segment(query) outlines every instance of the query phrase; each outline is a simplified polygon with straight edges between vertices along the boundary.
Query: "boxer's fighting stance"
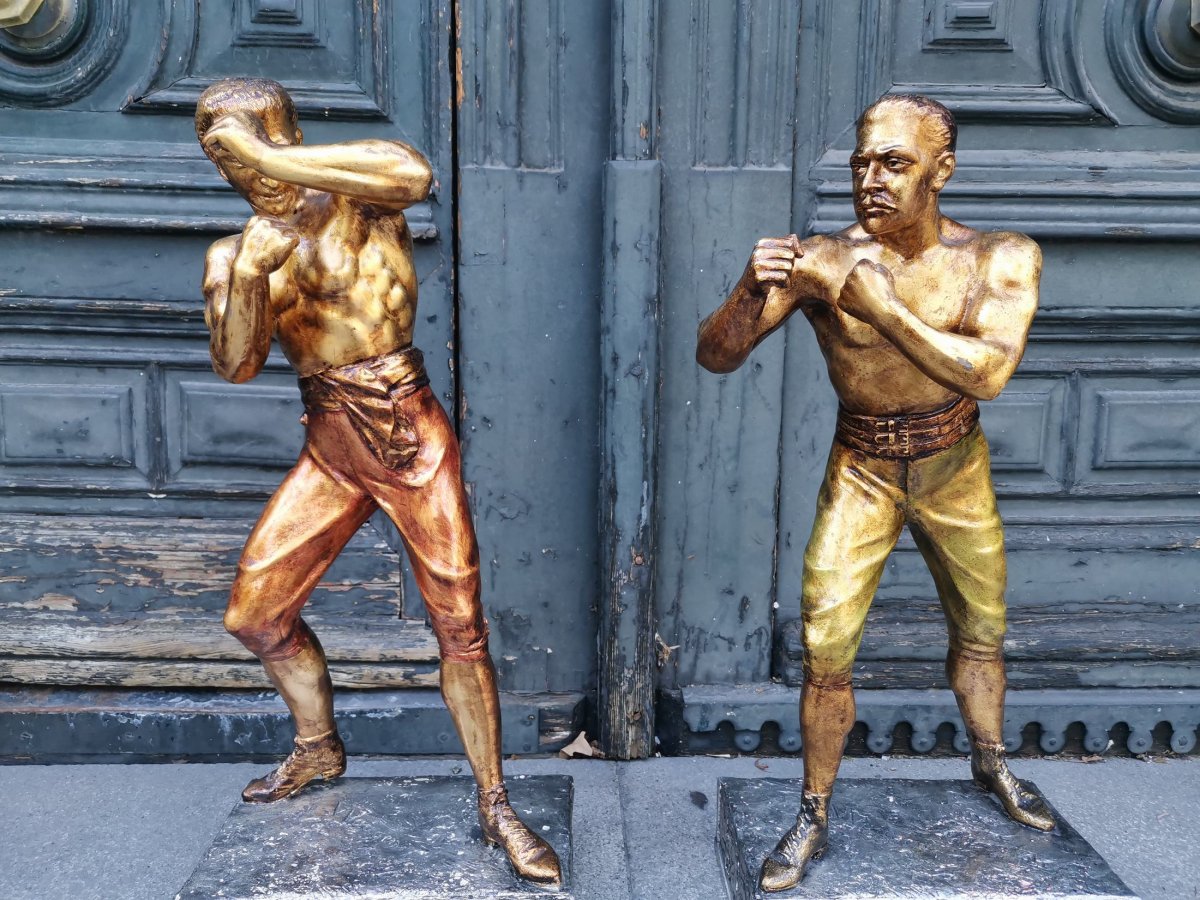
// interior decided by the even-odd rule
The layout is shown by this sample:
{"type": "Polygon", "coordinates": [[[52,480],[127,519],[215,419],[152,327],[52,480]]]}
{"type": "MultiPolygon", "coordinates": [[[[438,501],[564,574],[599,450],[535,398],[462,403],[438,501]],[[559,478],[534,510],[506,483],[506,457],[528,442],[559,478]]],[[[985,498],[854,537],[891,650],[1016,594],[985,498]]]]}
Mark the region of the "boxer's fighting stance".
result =
{"type": "Polygon", "coordinates": [[[835,435],[804,560],[801,608],[806,669],[801,704],[804,777],[802,806],[795,824],[763,863],[761,888],[782,891],[798,883],[809,860],[823,852],[827,841],[827,807],[848,734],[856,719],[850,676],[865,619],[888,556],[906,523],[934,578],[950,632],[947,674],[971,739],[971,769],[977,785],[994,794],[1013,820],[1046,831],[1056,825],[1044,803],[1016,780],[1007,767],[1002,743],[1006,566],[1002,531],[990,475],[988,446],[978,424],[977,401],[996,398],[1023,356],[1028,331],[1037,307],[1041,257],[1036,243],[1016,233],[980,233],[939,214],[939,194],[955,170],[956,125],[948,109],[922,96],[887,96],[863,113],[851,164],[857,224],[835,235],[761,240],[731,296],[700,326],[697,359],[708,370],[725,374],[740,366],[754,347],[799,309],[813,326],[840,404],[835,435]]]}
{"type": "Polygon", "coordinates": [[[226,628],[257,655],[294,716],[296,748],[276,770],[246,786],[244,800],[267,803],[291,795],[316,778],[333,779],[345,771],[345,753],[334,724],[331,683],[320,643],[298,613],[339,550],[377,508],[383,508],[401,532],[441,650],[441,689],[478,783],[478,811],[485,841],[503,848],[517,873],[534,882],[559,883],[560,865],[552,848],[523,824],[509,804],[503,780],[498,695],[481,603],[477,544],[460,473],[460,452],[451,423],[429,387],[420,352],[411,344],[418,295],[410,236],[402,209],[427,197],[433,176],[425,157],[399,141],[367,140],[320,146],[303,145],[292,100],[278,83],[259,79],[228,79],[208,87],[199,100],[195,128],[207,155],[256,212],[241,234],[216,241],[208,252],[203,286],[214,370],[230,382],[245,382],[261,371],[274,334],[300,377],[307,436],[302,454],[269,503],[244,548],[225,618],[226,628]]]}

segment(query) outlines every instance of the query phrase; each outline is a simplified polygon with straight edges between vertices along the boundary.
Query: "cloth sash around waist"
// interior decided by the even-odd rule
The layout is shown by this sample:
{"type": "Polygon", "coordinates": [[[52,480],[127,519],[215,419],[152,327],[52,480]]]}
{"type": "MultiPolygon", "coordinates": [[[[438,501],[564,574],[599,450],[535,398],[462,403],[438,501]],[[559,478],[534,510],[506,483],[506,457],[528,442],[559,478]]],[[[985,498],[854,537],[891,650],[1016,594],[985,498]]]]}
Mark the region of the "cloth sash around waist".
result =
{"type": "Polygon", "coordinates": [[[411,346],[384,355],[319,372],[299,379],[302,399],[307,413],[342,411],[373,454],[386,468],[397,469],[411,462],[419,449],[419,438],[413,422],[402,410],[400,401],[429,384],[421,350],[411,346]]]}
{"type": "Polygon", "coordinates": [[[852,449],[877,458],[898,459],[912,459],[930,455],[953,446],[974,428],[979,418],[978,404],[971,398],[961,397],[945,407],[926,413],[877,416],[855,414],[839,406],[835,438],[852,449]]]}

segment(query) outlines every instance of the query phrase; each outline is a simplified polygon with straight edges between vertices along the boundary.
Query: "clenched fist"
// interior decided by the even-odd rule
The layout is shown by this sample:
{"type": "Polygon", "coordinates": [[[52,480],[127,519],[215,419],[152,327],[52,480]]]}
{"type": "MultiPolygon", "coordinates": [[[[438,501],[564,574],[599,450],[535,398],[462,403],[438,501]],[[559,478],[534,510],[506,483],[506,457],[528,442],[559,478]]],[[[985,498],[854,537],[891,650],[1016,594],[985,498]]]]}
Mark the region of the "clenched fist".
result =
{"type": "Polygon", "coordinates": [[[266,275],[282,267],[298,243],[300,238],[295,230],[277,219],[263,216],[253,216],[248,221],[243,231],[235,265],[244,273],[256,276],[266,275]]]}
{"type": "Polygon", "coordinates": [[[867,260],[859,260],[846,278],[836,304],[840,310],[873,326],[879,314],[894,295],[895,290],[893,278],[890,271],[880,264],[867,260]]]}
{"type": "Polygon", "coordinates": [[[744,288],[752,293],[765,295],[773,285],[786,285],[790,277],[795,261],[805,255],[797,234],[791,234],[783,238],[764,238],[757,242],[741,281],[744,288]]]}
{"type": "Polygon", "coordinates": [[[264,145],[271,143],[260,120],[248,112],[235,112],[221,117],[210,127],[201,139],[203,150],[219,165],[227,165],[231,161],[244,167],[255,168],[264,145]]]}

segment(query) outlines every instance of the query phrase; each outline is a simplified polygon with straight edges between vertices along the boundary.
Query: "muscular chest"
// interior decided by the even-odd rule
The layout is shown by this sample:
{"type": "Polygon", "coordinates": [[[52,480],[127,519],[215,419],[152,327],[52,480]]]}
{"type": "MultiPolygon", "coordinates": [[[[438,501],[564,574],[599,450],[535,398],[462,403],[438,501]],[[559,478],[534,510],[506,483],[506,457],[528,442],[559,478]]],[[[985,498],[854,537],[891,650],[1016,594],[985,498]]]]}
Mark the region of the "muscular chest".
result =
{"type": "MultiPolygon", "coordinates": [[[[955,331],[961,323],[975,286],[975,280],[970,269],[951,257],[929,263],[890,267],[897,296],[909,310],[927,324],[941,331],[955,331]]],[[[850,348],[890,348],[890,342],[872,326],[838,309],[828,311],[817,331],[823,331],[825,340],[850,348]]]]}
{"type": "Polygon", "coordinates": [[[287,265],[289,280],[301,295],[326,299],[344,294],[359,280],[361,265],[360,258],[367,241],[365,230],[360,234],[358,229],[328,228],[315,235],[304,237],[294,251],[287,265]]]}

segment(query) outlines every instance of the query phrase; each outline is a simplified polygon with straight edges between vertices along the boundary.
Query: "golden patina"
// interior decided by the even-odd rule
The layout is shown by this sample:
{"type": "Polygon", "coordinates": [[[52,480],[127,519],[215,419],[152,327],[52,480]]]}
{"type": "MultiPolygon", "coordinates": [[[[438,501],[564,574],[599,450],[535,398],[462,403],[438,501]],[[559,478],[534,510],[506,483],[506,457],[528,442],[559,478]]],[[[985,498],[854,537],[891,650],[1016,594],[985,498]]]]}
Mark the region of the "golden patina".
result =
{"type": "Polygon", "coordinates": [[[213,368],[226,380],[243,383],[261,371],[274,337],[302,379],[307,434],[302,456],[272,498],[245,546],[225,618],[226,627],[258,656],[295,718],[297,748],[276,770],[246,787],[245,800],[267,803],[291,795],[316,778],[335,779],[345,770],[345,753],[334,722],[332,688],[321,644],[299,615],[311,591],[346,542],[374,511],[382,507],[400,530],[441,651],[441,689],[477,781],[483,839],[503,848],[518,875],[544,884],[561,882],[560,864],[552,847],[525,826],[509,804],[503,782],[499,699],[480,598],[479,554],[462,477],[459,447],[446,413],[430,389],[419,351],[411,346],[418,293],[404,209],[428,196],[434,175],[421,153],[399,141],[365,140],[318,146],[303,145],[292,100],[278,83],[262,79],[228,79],[210,86],[199,99],[195,125],[205,153],[256,212],[240,234],[217,240],[208,251],[203,282],[213,368]]]}
{"type": "Polygon", "coordinates": [[[805,798],[795,824],[763,864],[761,887],[771,892],[797,885],[808,862],[822,853],[827,842],[827,803],[856,713],[850,675],[866,617],[887,558],[906,524],[930,568],[947,618],[950,644],[946,670],[972,744],[972,771],[977,784],[996,795],[1009,815],[1027,826],[1049,831],[1056,824],[1044,804],[1010,774],[1002,749],[1006,567],[1002,526],[997,512],[986,441],[977,423],[976,402],[993,399],[1009,381],[1023,354],[1037,302],[1042,255],[1032,239],[1012,232],[979,232],[940,214],[939,195],[955,171],[956,124],[948,110],[928,97],[888,95],[863,113],[850,163],[857,224],[830,236],[768,238],[758,242],[745,271],[726,301],[700,325],[697,360],[712,372],[738,369],[755,346],[799,310],[813,327],[839,401],[839,420],[805,557],[801,606],[806,664],[801,706],[805,798]]]}

